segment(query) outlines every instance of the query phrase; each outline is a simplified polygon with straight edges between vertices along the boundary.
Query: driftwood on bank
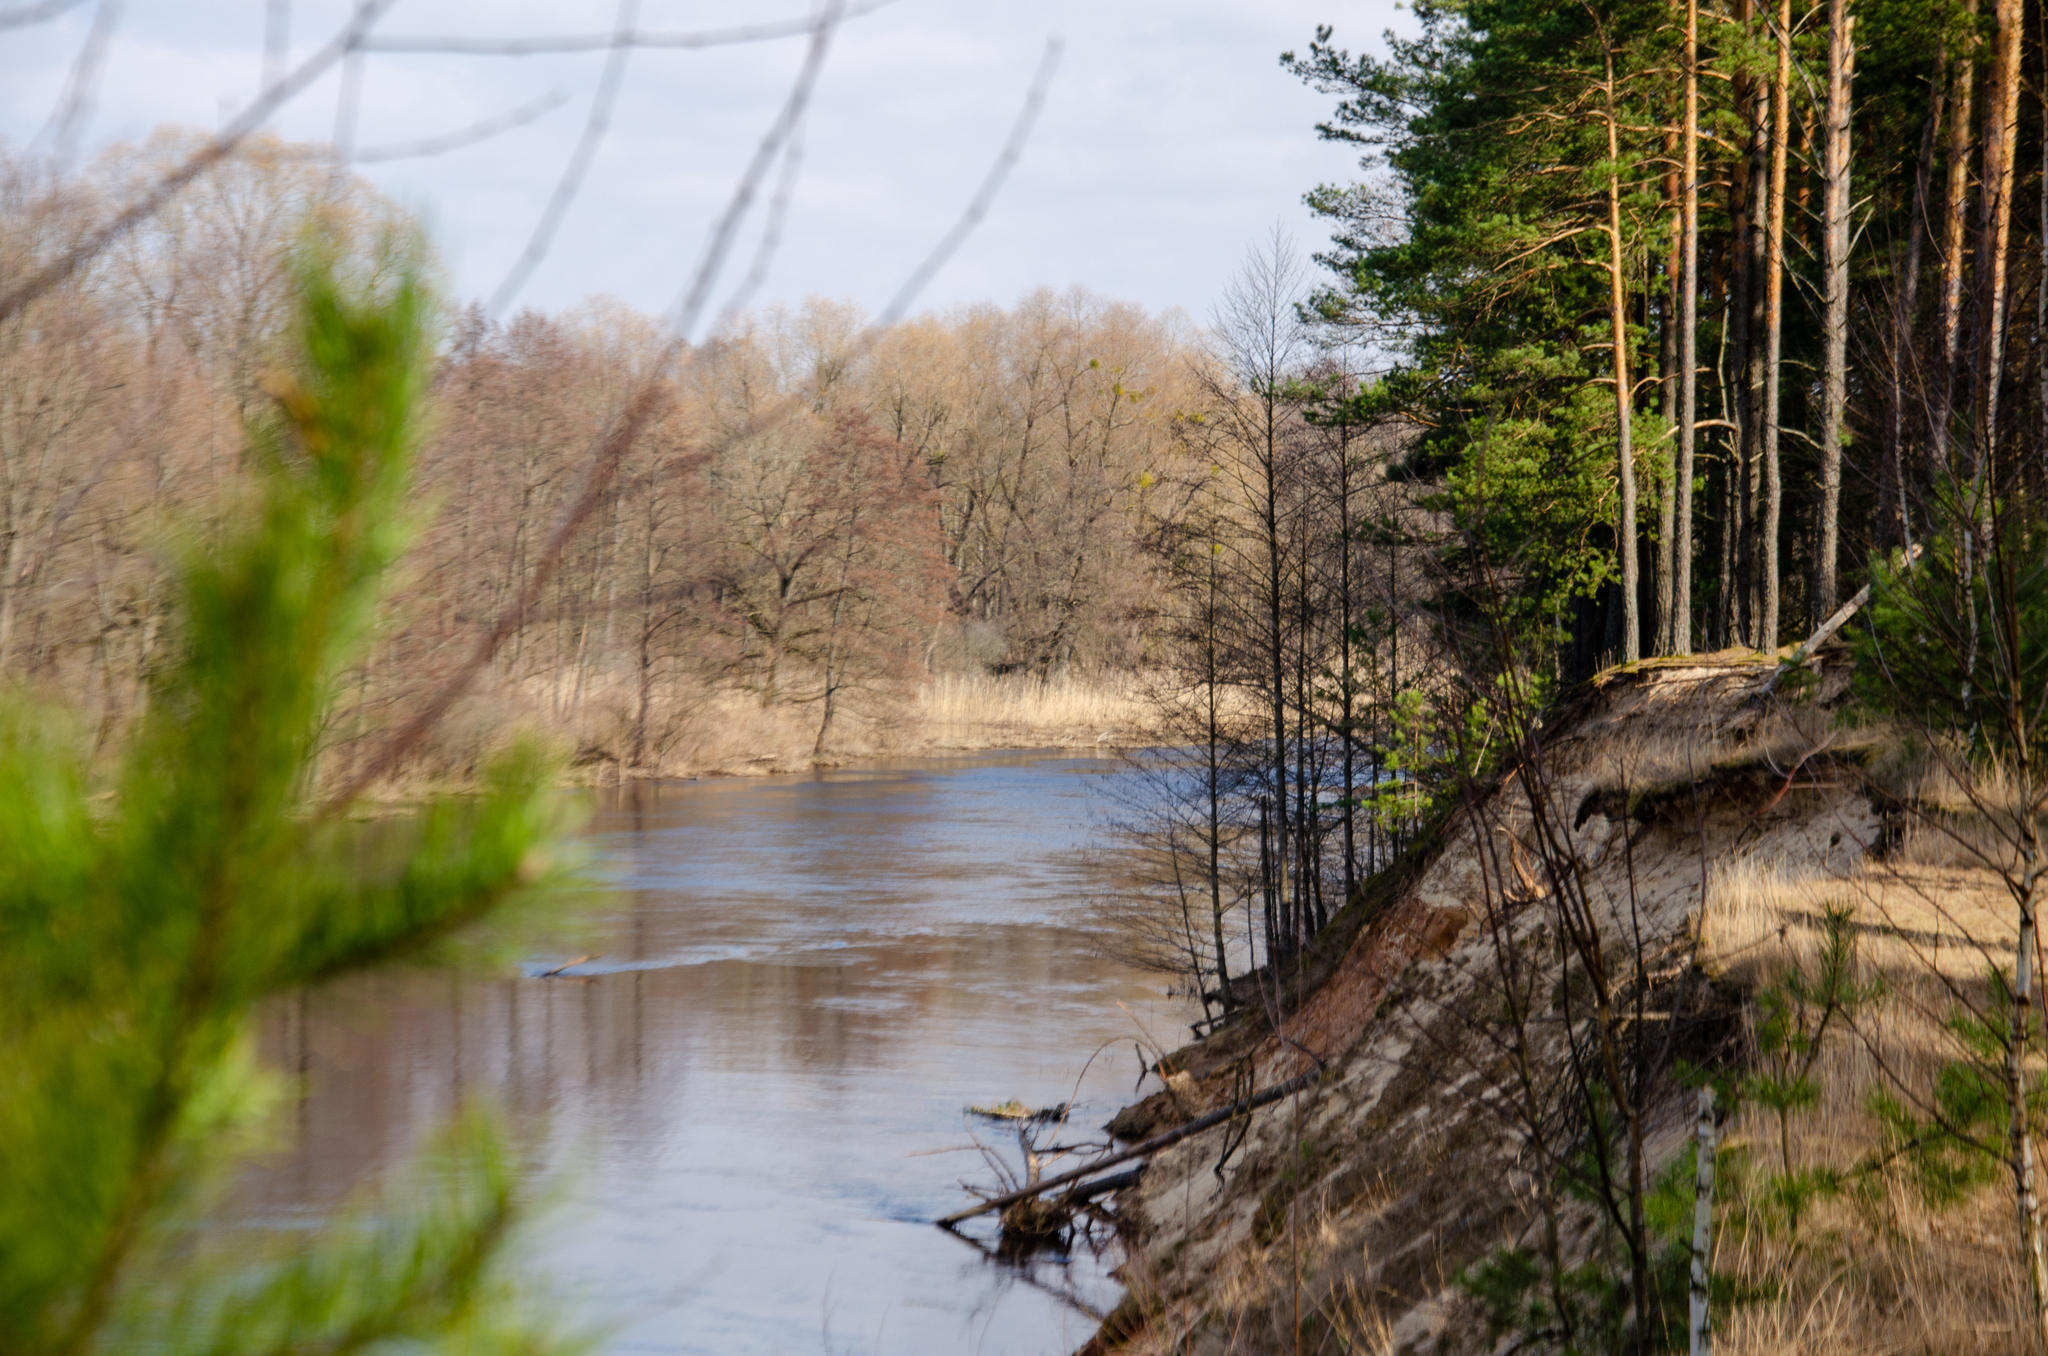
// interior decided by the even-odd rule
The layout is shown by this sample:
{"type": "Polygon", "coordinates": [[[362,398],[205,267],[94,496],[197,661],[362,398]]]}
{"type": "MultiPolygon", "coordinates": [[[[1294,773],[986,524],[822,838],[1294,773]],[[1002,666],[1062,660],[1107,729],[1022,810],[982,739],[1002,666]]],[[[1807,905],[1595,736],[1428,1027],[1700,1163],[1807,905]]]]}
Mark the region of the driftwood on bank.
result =
{"type": "MultiPolygon", "coordinates": [[[[1311,1086],[1320,1076],[1320,1070],[1312,1070],[1231,1105],[1212,1112],[1127,1149],[1109,1154],[1087,1165],[982,1202],[936,1220],[937,1225],[948,1228],[979,1215],[1005,1207],[1079,1181],[1106,1168],[1151,1155],[1189,1137],[1311,1086]]],[[[1082,1191],[1091,1196],[1111,1187],[1104,1183],[1092,1183],[1082,1191]]]]}

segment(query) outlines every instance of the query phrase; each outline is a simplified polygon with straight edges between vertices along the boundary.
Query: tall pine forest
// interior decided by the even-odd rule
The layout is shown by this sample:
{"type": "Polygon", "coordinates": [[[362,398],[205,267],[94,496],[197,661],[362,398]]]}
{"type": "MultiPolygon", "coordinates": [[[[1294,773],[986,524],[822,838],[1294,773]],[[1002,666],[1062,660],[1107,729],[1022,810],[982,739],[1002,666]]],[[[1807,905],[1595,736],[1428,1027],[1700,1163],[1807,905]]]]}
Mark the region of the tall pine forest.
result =
{"type": "Polygon", "coordinates": [[[1283,66],[1336,101],[1320,135],[1359,147],[1363,177],[1309,195],[1333,229],[1314,310],[1373,349],[1387,369],[1357,400],[1356,418],[1392,420],[1407,436],[1392,474],[1409,479],[1448,522],[1443,558],[1548,645],[1557,676],[1569,682],[1612,660],[1797,641],[1854,594],[1876,559],[1953,539],[1999,504],[2036,495],[2048,470],[2048,374],[2038,345],[2044,317],[2041,36],[2017,2],[1581,3],[1419,3],[1411,36],[1388,36],[1383,57],[1348,49],[1329,26],[1283,66]]]}

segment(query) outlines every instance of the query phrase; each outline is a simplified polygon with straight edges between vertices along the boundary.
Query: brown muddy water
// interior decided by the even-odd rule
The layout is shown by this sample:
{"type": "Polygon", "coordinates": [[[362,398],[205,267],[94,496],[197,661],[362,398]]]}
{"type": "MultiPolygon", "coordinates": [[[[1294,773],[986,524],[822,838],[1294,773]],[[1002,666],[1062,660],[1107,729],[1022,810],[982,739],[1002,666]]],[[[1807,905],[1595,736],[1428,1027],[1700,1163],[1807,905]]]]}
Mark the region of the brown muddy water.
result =
{"type": "MultiPolygon", "coordinates": [[[[1163,980],[1103,958],[1091,904],[1110,888],[1097,861],[1107,761],[1038,751],[899,761],[816,774],[633,787],[602,797],[586,831],[594,875],[611,883],[559,949],[532,955],[520,976],[395,971],[285,1005],[265,1015],[265,1058],[304,1077],[289,1146],[254,1167],[241,1187],[237,1212],[254,1227],[311,1228],[356,1185],[399,1163],[456,1102],[481,1092],[536,1129],[535,1193],[548,1202],[531,1250],[531,1269],[610,1334],[605,1350],[620,1353],[1064,1353],[1081,1344],[1120,1295],[1105,1258],[1084,1249],[1001,1262],[928,1222],[965,1202],[960,1177],[990,1178],[969,1144],[965,1106],[1016,1098],[1033,1107],[1077,1099],[1069,1140],[1086,1139],[1137,1090],[1140,1023],[1169,1045],[1186,1032],[1189,1004],[1165,995],[1163,980]],[[586,951],[602,954],[554,979],[538,973],[586,951]]],[[[1012,1138],[977,1122],[975,1133],[994,1144],[1012,1138]]]]}

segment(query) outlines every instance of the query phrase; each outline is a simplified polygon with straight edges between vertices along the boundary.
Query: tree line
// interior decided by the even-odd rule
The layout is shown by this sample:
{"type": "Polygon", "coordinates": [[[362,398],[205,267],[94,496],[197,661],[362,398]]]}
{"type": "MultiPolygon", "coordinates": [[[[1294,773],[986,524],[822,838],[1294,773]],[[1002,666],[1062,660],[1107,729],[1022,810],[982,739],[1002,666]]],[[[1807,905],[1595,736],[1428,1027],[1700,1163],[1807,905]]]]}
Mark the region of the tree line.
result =
{"type": "MultiPolygon", "coordinates": [[[[1187,323],[1080,291],[1037,291],[1013,307],[973,306],[868,336],[856,307],[823,301],[735,316],[659,386],[659,408],[536,591],[528,588],[588,454],[658,359],[666,336],[658,320],[602,298],[553,316],[451,309],[436,338],[432,429],[418,468],[426,524],[414,566],[387,605],[396,626],[364,657],[327,729],[329,765],[347,770],[375,729],[439,683],[479,631],[512,614],[473,719],[444,723],[425,754],[447,772],[474,764],[471,736],[509,709],[577,740],[584,757],[655,769],[692,713],[717,700],[745,700],[805,723],[821,755],[843,720],[885,718],[930,672],[1121,672],[1146,663],[1159,601],[1141,557],[1185,472],[1205,359],[1187,323]]],[[[147,678],[165,645],[160,545],[210,515],[246,473],[239,429],[260,408],[288,313],[290,246],[307,213],[361,239],[404,215],[310,148],[258,138],[194,181],[132,235],[1,325],[0,669],[85,695],[108,738],[147,703],[147,678]]],[[[0,165],[0,245],[16,268],[62,252],[125,188],[188,153],[194,138],[168,130],[60,184],[24,155],[0,165]]]]}
{"type": "Polygon", "coordinates": [[[2020,96],[2042,56],[2017,4],[1890,2],[1536,5],[1510,1],[1419,7],[1420,31],[1373,56],[1337,47],[1328,28],[1284,66],[1339,101],[1320,135],[1362,148],[1368,176],[1309,195],[1335,229],[1318,309],[1376,342],[1388,366],[1369,403],[1415,431],[1407,468],[1471,529],[1476,549],[1513,574],[1527,623],[1556,631],[1558,672],[1580,677],[1601,661],[1736,645],[1772,648],[1825,620],[1875,561],[1986,507],[1996,457],[2030,467],[2044,439],[2041,230],[2024,204],[2043,205],[2039,101],[2020,96]]]}

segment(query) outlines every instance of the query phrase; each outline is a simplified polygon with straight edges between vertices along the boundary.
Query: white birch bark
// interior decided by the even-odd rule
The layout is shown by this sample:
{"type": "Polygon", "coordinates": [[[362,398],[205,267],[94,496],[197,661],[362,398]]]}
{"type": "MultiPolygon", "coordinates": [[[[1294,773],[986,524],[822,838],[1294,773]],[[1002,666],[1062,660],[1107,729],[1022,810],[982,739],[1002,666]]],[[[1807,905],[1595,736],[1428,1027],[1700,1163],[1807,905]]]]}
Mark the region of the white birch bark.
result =
{"type": "Polygon", "coordinates": [[[1689,1356],[1707,1356],[1711,1349],[1710,1293],[1714,1181],[1717,1132],[1714,1115],[1714,1098],[1711,1088],[1702,1088],[1698,1097],[1696,1189],[1690,1277],[1689,1356]]]}

